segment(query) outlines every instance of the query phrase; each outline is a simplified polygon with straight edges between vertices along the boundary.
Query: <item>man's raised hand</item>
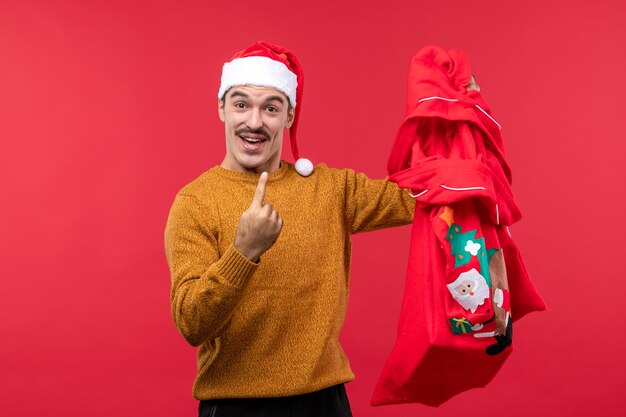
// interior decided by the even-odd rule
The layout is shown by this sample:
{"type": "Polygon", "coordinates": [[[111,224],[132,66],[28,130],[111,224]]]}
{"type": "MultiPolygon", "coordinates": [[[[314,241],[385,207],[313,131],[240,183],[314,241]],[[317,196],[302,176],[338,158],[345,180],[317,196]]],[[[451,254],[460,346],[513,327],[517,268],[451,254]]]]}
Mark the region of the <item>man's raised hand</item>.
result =
{"type": "Polygon", "coordinates": [[[239,251],[250,260],[256,262],[262,254],[270,248],[276,241],[282,228],[283,222],[276,210],[274,210],[270,203],[264,201],[265,195],[265,190],[268,179],[268,174],[264,171],[260,177],[253,199],[249,207],[241,216],[238,225],[234,243],[235,247],[239,251]]]}

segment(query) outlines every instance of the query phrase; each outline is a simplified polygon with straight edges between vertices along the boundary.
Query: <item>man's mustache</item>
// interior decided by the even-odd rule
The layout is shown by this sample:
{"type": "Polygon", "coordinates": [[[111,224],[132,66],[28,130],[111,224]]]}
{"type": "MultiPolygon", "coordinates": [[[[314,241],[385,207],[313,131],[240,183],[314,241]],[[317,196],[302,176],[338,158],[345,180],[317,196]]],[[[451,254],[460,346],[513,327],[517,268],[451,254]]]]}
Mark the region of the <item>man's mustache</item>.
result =
{"type": "Polygon", "coordinates": [[[235,133],[239,136],[245,133],[247,133],[257,135],[262,135],[265,139],[269,141],[270,139],[270,135],[266,131],[261,129],[259,130],[255,130],[248,128],[241,128],[235,131],[235,133]]]}

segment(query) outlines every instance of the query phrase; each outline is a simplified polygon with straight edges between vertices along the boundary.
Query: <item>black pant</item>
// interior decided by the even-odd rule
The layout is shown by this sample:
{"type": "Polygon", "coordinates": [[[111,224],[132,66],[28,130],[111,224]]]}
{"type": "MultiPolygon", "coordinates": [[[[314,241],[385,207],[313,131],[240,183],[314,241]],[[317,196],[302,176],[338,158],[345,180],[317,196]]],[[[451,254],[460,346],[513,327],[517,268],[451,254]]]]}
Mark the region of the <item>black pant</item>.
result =
{"type": "Polygon", "coordinates": [[[205,400],[199,402],[199,417],[352,417],[348,399],[343,383],[316,392],[294,396],[274,398],[256,398],[205,400]]]}

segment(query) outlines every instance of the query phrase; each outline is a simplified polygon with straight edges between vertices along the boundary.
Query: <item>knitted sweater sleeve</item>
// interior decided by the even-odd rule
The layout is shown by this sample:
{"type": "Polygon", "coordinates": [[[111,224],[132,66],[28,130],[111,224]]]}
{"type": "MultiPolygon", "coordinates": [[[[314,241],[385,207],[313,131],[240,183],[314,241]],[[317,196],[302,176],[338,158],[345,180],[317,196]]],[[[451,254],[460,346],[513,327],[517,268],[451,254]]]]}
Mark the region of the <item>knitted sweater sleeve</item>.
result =
{"type": "Polygon", "coordinates": [[[185,339],[193,346],[197,346],[209,340],[217,338],[231,316],[235,308],[247,281],[258,265],[248,260],[231,243],[223,253],[219,253],[216,228],[211,225],[216,223],[211,217],[209,208],[200,202],[197,197],[178,193],[170,211],[165,232],[165,249],[172,280],[171,293],[172,316],[176,326],[185,339]]]}
{"type": "Polygon", "coordinates": [[[347,222],[352,234],[376,230],[384,228],[404,225],[412,223],[415,205],[414,199],[408,194],[407,190],[402,189],[396,184],[386,179],[370,179],[365,174],[345,169],[345,201],[347,222]]]}

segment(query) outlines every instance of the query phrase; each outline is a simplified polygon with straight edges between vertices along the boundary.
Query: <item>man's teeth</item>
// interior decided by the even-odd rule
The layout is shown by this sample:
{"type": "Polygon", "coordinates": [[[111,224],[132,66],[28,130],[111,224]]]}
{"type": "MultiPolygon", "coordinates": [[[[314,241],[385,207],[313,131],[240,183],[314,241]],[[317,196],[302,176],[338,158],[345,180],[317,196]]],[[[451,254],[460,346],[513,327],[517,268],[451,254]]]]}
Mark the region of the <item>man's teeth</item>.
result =
{"type": "Polygon", "coordinates": [[[246,141],[251,143],[255,143],[263,141],[265,139],[259,139],[244,137],[241,138],[245,140],[246,141]]]}

